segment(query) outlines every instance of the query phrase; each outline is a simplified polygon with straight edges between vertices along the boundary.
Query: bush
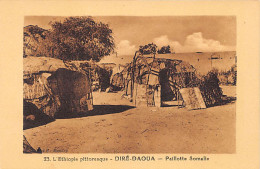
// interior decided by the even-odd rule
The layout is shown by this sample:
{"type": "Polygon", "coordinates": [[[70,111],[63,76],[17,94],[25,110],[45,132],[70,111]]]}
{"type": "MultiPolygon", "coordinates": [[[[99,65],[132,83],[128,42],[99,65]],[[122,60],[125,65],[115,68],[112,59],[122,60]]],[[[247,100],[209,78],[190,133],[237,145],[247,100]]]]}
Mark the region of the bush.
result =
{"type": "Polygon", "coordinates": [[[208,72],[207,75],[203,76],[202,77],[199,81],[199,85],[198,85],[201,91],[204,101],[207,106],[211,106],[213,105],[220,104],[222,101],[222,97],[223,93],[221,88],[219,86],[219,82],[220,84],[218,77],[218,70],[214,69],[214,70],[208,72]]]}
{"type": "Polygon", "coordinates": [[[233,65],[230,70],[226,71],[223,71],[218,74],[218,77],[220,81],[220,84],[225,85],[236,85],[237,77],[236,65],[233,65]]]}
{"type": "Polygon", "coordinates": [[[157,45],[152,43],[150,44],[148,44],[144,46],[139,46],[139,52],[142,54],[156,54],[157,49],[157,45]]]}
{"type": "Polygon", "coordinates": [[[171,50],[169,45],[167,46],[162,46],[160,50],[159,48],[158,52],[157,50],[158,54],[162,54],[171,53],[171,50]]]}

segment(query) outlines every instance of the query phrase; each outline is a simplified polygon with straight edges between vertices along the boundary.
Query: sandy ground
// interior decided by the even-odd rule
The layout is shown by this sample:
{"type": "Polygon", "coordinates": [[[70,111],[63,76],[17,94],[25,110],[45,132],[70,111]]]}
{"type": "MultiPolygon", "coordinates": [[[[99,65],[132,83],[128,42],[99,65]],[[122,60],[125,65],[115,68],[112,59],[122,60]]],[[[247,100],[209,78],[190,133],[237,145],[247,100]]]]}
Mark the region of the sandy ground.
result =
{"type": "MultiPolygon", "coordinates": [[[[189,111],[185,108],[169,107],[163,107],[159,108],[151,107],[141,107],[137,108],[133,107],[129,101],[125,99],[121,99],[121,93],[114,93],[94,92],[94,111],[89,112],[78,118],[63,119],[59,119],[46,125],[24,130],[24,134],[31,145],[35,148],[39,147],[45,152],[66,153],[64,152],[73,153],[235,153],[235,143],[236,139],[235,134],[236,116],[235,112],[236,106],[235,102],[220,106],[211,107],[206,109],[189,111]]],[[[223,86],[224,94],[235,97],[236,86],[223,86]]]]}

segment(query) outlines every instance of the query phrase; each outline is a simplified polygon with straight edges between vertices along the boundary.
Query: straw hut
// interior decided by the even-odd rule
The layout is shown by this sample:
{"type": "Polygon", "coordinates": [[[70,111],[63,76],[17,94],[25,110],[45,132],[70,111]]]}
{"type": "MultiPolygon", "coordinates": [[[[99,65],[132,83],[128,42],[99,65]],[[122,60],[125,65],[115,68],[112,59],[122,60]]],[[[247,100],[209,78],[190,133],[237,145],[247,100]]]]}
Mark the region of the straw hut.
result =
{"type": "Polygon", "coordinates": [[[125,95],[130,95],[133,100],[138,107],[139,103],[149,106],[157,106],[159,107],[164,104],[173,104],[174,101],[178,101],[179,93],[179,89],[193,86],[195,75],[195,69],[189,64],[180,60],[169,59],[161,58],[157,58],[153,56],[146,55],[136,55],[133,60],[121,73],[124,79],[124,83],[125,95]]]}
{"type": "Polygon", "coordinates": [[[102,91],[106,91],[107,87],[108,89],[110,85],[110,79],[113,73],[113,69],[115,68],[116,64],[112,63],[97,63],[93,61],[72,61],[70,62],[66,62],[65,64],[73,70],[75,70],[83,73],[87,75],[89,78],[92,84],[92,90],[94,91],[98,90],[102,91]]]}
{"type": "Polygon", "coordinates": [[[23,136],[23,153],[37,153],[37,152],[29,143],[24,135],[23,136]]]}
{"type": "Polygon", "coordinates": [[[91,88],[91,84],[87,76],[80,72],[71,70],[66,66],[62,60],[52,58],[42,57],[28,57],[23,59],[24,69],[23,80],[24,93],[23,97],[25,106],[24,113],[24,119],[25,123],[29,123],[43,120],[39,114],[43,113],[44,114],[53,119],[56,117],[59,112],[61,113],[65,111],[65,106],[67,114],[68,113],[85,111],[93,109],[93,105],[91,88]],[[40,111],[35,111],[37,109],[40,111]]]}
{"type": "Polygon", "coordinates": [[[188,63],[181,60],[172,59],[168,58],[158,58],[155,56],[138,54],[137,51],[132,61],[130,64],[126,65],[124,70],[118,74],[112,79],[118,82],[113,84],[115,87],[118,83],[119,88],[123,86],[124,90],[124,95],[132,101],[133,101],[136,106],[154,106],[159,107],[168,105],[185,106],[191,109],[206,108],[204,100],[208,98],[202,96],[201,91],[205,87],[205,83],[201,83],[202,80],[197,77],[195,68],[188,63]]]}

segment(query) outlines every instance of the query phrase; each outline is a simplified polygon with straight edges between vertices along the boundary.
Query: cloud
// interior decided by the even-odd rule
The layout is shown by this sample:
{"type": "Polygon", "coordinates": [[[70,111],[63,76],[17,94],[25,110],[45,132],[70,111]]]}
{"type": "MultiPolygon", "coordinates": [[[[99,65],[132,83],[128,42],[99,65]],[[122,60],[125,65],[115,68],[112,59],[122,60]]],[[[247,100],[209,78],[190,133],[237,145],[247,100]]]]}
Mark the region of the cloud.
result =
{"type": "Polygon", "coordinates": [[[228,46],[222,45],[219,41],[211,39],[205,39],[202,34],[201,32],[197,32],[187,36],[185,40],[183,45],[181,44],[177,41],[173,41],[169,39],[167,35],[159,36],[161,37],[154,38],[154,43],[159,47],[165,46],[166,45],[170,45],[172,50],[173,51],[177,53],[188,52],[208,52],[227,51],[231,51],[235,50],[235,46],[228,46]]]}
{"type": "Polygon", "coordinates": [[[126,40],[121,40],[117,46],[117,49],[118,55],[134,55],[134,54],[137,49],[135,45],[131,45],[130,41],[126,40]]]}

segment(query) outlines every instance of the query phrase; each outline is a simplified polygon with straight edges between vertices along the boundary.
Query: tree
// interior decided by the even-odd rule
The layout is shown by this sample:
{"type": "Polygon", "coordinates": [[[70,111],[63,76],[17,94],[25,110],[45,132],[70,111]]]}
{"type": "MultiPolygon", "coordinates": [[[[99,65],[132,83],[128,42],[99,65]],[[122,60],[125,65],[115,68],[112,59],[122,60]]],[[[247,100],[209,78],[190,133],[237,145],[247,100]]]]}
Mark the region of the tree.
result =
{"type": "Polygon", "coordinates": [[[25,57],[29,55],[41,55],[41,52],[39,52],[41,47],[41,45],[45,39],[47,34],[48,34],[48,31],[39,27],[36,25],[29,25],[25,27],[24,26],[24,31],[23,48],[23,56],[25,57]]]}
{"type": "Polygon", "coordinates": [[[139,52],[143,54],[156,54],[157,49],[157,45],[152,43],[150,44],[148,44],[144,46],[139,46],[139,52]]]}
{"type": "Polygon", "coordinates": [[[162,46],[160,50],[159,48],[158,52],[157,50],[158,54],[162,54],[171,53],[171,50],[169,45],[167,46],[162,46]]]}
{"type": "Polygon", "coordinates": [[[109,27],[109,25],[101,22],[96,22],[90,17],[70,17],[61,22],[55,22],[51,24],[52,28],[47,34],[43,42],[40,44],[36,55],[44,55],[48,57],[52,57],[61,59],[66,60],[91,60],[98,61],[104,56],[108,55],[114,51],[114,40],[112,36],[112,31],[109,27]]]}

